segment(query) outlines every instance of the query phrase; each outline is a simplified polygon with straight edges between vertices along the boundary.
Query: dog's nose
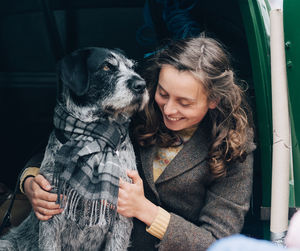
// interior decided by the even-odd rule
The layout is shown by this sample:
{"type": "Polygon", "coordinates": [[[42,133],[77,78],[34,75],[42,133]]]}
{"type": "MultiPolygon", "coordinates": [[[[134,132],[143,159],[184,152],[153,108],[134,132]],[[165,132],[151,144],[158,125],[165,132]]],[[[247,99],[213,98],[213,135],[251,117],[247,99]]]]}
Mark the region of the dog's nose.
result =
{"type": "Polygon", "coordinates": [[[128,80],[128,85],[130,89],[139,94],[143,93],[146,87],[146,84],[144,80],[140,78],[136,77],[134,77],[128,80]]]}

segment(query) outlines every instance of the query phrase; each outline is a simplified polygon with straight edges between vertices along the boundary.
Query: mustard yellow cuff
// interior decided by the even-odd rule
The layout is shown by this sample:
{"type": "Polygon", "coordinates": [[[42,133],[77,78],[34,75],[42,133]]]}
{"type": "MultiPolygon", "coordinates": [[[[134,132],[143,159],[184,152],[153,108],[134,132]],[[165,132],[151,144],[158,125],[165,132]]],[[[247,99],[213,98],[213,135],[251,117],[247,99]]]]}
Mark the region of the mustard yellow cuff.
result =
{"type": "Polygon", "coordinates": [[[30,177],[34,177],[38,175],[40,169],[36,167],[29,167],[25,169],[22,174],[20,180],[20,190],[24,195],[25,191],[24,193],[24,188],[23,184],[26,178],[30,177]]]}
{"type": "Polygon", "coordinates": [[[156,237],[161,240],[163,237],[169,224],[170,219],[170,215],[167,211],[160,207],[158,207],[158,213],[150,227],[146,227],[146,231],[152,235],[156,237]]]}

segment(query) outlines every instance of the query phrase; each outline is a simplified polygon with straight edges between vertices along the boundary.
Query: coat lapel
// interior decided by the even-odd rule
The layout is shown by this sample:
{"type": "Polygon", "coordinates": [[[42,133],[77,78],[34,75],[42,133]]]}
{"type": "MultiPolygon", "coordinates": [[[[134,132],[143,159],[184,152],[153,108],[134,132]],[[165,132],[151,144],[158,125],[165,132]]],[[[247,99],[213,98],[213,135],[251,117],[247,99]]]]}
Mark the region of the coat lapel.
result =
{"type": "Polygon", "coordinates": [[[151,189],[154,193],[156,196],[158,200],[159,198],[159,196],[157,190],[156,191],[153,175],[153,161],[155,157],[155,153],[157,152],[157,147],[155,146],[150,146],[152,147],[142,148],[140,150],[140,155],[141,159],[142,167],[146,181],[151,189]]]}
{"type": "Polygon", "coordinates": [[[209,134],[207,131],[207,123],[203,121],[192,137],[185,145],[182,149],[169,164],[161,175],[154,184],[153,174],[153,163],[157,150],[157,146],[153,146],[145,148],[141,148],[140,152],[142,167],[145,177],[146,181],[158,199],[159,199],[159,196],[155,186],[155,184],[158,184],[175,177],[185,172],[201,162],[206,158],[208,151],[209,139],[209,134]]]}
{"type": "Polygon", "coordinates": [[[157,179],[156,184],[158,184],[173,178],[185,172],[194,167],[205,159],[207,155],[208,151],[208,143],[209,145],[208,134],[205,125],[207,123],[201,123],[201,124],[192,137],[185,145],[182,149],[169,164],[159,178],[157,179]]]}

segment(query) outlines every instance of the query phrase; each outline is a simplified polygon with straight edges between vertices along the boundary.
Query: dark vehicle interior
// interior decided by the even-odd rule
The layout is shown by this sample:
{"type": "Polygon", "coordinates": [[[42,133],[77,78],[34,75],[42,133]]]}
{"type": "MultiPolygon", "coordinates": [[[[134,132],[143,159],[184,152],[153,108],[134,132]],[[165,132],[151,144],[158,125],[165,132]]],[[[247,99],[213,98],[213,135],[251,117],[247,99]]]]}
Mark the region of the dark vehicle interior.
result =
{"type": "MultiPolygon", "coordinates": [[[[4,184],[8,189],[13,190],[16,184],[18,175],[27,161],[34,153],[39,146],[44,144],[52,128],[52,115],[56,97],[57,87],[55,69],[56,61],[65,54],[82,47],[92,46],[114,48],[119,48],[125,51],[128,56],[142,63],[145,55],[154,51],[156,47],[171,38],[179,38],[183,27],[189,22],[191,29],[191,35],[202,32],[221,41],[232,55],[233,64],[239,78],[244,80],[249,84],[248,92],[249,98],[254,107],[254,95],[248,47],[238,2],[237,0],[224,1],[220,0],[202,0],[172,1],[181,2],[180,9],[189,9],[189,19],[182,13],[181,18],[171,23],[166,21],[168,16],[173,17],[166,8],[172,8],[171,1],[153,0],[146,1],[134,0],[112,0],[108,1],[96,0],[34,0],[20,1],[2,0],[0,11],[0,108],[2,116],[1,121],[1,167],[0,183],[4,184]]],[[[243,233],[253,237],[262,238],[262,224],[259,219],[260,193],[260,166],[255,166],[252,204],[247,216],[243,233]]]]}

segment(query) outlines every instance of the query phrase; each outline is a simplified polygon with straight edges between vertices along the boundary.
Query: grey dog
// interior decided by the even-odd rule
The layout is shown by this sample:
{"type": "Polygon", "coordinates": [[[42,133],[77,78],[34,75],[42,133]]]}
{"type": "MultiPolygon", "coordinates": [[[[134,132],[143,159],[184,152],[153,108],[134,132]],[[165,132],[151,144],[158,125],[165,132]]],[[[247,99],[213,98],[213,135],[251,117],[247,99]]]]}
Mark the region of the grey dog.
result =
{"type": "Polygon", "coordinates": [[[136,170],[135,155],[128,133],[128,126],[131,116],[137,111],[144,107],[149,98],[145,82],[134,69],[134,62],[126,57],[118,50],[111,50],[103,48],[90,47],[78,50],[63,58],[58,64],[58,80],[62,85],[55,110],[54,121],[54,129],[50,136],[40,171],[51,183],[53,192],[58,194],[58,202],[65,209],[61,214],[53,216],[49,221],[39,221],[32,211],[22,224],[13,229],[0,240],[0,250],[115,250],[127,250],[129,245],[132,226],[132,220],[116,213],[116,202],[118,194],[118,184],[119,178],[130,182],[126,174],[126,170],[136,170]]]}

